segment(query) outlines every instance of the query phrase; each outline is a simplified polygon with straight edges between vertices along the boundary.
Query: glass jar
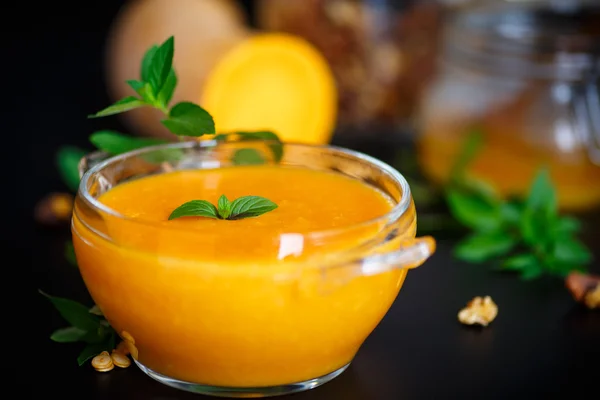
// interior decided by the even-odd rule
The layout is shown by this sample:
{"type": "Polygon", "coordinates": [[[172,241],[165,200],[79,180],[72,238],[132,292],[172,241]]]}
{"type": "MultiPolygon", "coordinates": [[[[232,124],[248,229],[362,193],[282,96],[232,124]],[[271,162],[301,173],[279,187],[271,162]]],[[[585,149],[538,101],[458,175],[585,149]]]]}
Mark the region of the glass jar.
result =
{"type": "Polygon", "coordinates": [[[431,237],[416,238],[416,212],[407,181],[389,166],[364,154],[332,147],[259,142],[229,143],[206,140],[154,146],[108,158],[105,153],[92,153],[80,163],[82,177],[75,203],[72,228],[74,248],[82,277],[95,303],[128,347],[136,363],[146,374],[167,385],[199,393],[231,397],[261,397],[311,389],[334,378],[344,371],[366,338],[385,315],[395,299],[409,270],[422,264],[434,251],[435,243],[431,237]],[[265,163],[275,163],[273,145],[282,150],[281,167],[307,168],[339,174],[359,180],[386,193],[394,204],[389,213],[368,221],[328,231],[290,232],[256,229],[251,239],[261,256],[254,259],[251,253],[242,259],[230,257],[232,242],[225,234],[203,229],[170,225],[167,221],[149,220],[123,215],[100,202],[98,197],[117,186],[144,177],[178,170],[236,168],[234,155],[241,150],[256,152],[265,163]]]}
{"type": "Polygon", "coordinates": [[[390,0],[304,0],[300,1],[278,0],[258,0],[255,5],[256,23],[259,28],[269,31],[281,31],[301,36],[310,42],[323,53],[333,71],[339,92],[338,109],[338,132],[371,135],[378,132],[390,132],[409,125],[423,86],[433,73],[443,11],[441,4],[433,0],[406,1],[390,0]]]}
{"type": "Polygon", "coordinates": [[[460,10],[448,21],[439,72],[425,93],[419,115],[418,158],[425,175],[438,184],[444,183],[466,135],[473,129],[480,129],[484,138],[484,146],[468,169],[469,173],[494,185],[502,195],[523,194],[529,186],[536,170],[543,166],[548,168],[557,190],[561,208],[574,211],[589,209],[600,203],[600,98],[599,94],[600,48],[600,2],[596,1],[521,1],[517,4],[502,1],[483,3],[460,10]]]}

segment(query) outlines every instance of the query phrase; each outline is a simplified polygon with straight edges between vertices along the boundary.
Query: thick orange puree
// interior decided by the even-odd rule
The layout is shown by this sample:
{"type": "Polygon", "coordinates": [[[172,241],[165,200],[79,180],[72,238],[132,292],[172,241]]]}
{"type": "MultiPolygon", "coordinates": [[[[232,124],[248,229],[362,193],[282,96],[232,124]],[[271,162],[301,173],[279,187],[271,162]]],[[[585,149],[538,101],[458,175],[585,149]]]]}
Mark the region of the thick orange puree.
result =
{"type": "MultiPolygon", "coordinates": [[[[405,270],[394,270],[373,276],[343,277],[344,267],[323,273],[318,257],[381,237],[380,226],[371,224],[357,229],[348,227],[386,214],[394,204],[387,196],[362,182],[337,174],[297,168],[258,166],[196,171],[182,171],[147,177],[117,186],[100,197],[102,203],[134,221],[103,214],[102,221],[90,217],[77,205],[73,222],[74,244],[81,273],[93,298],[117,332],[134,340],[134,356],[148,368],[173,378],[210,385],[232,387],[269,386],[303,381],[327,374],[349,363],[362,343],[385,314],[397,295],[406,274],[405,270]],[[171,211],[182,203],[194,199],[204,199],[215,203],[222,193],[231,200],[246,195],[265,196],[279,205],[277,209],[258,217],[232,221],[195,217],[167,220],[171,211]],[[308,232],[340,229],[339,234],[312,237],[308,232]],[[108,239],[94,233],[91,229],[102,232],[108,239]]],[[[414,223],[409,223],[402,237],[414,238],[414,223]]]]}

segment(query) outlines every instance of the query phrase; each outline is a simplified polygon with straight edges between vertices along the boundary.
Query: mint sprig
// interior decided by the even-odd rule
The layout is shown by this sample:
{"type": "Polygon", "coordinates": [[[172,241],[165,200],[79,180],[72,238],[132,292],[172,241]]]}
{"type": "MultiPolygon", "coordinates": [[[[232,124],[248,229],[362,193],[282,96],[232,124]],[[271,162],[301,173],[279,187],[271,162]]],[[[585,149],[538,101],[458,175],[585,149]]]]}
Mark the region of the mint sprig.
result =
{"type": "Polygon", "coordinates": [[[148,106],[162,111],[166,118],[161,121],[166,128],[176,135],[197,137],[207,134],[215,134],[214,120],[208,112],[198,105],[190,102],[180,102],[169,109],[169,105],[177,84],[177,77],[173,67],[174,45],[174,37],[170,36],[161,46],[152,46],[146,53],[142,61],[139,80],[128,80],[127,82],[139,97],[129,96],[122,99],[110,106],[89,116],[91,118],[103,117],[129,111],[138,108],[148,106]]]}
{"type": "Polygon", "coordinates": [[[71,146],[65,146],[60,149],[56,155],[56,161],[59,173],[62,179],[71,191],[76,192],[78,188],[80,181],[78,166],[82,158],[86,155],[86,151],[77,147],[71,146]]]}
{"type": "Polygon", "coordinates": [[[278,207],[275,203],[268,199],[258,196],[242,196],[230,202],[225,195],[221,195],[216,206],[205,200],[193,200],[185,203],[175,209],[170,215],[168,219],[171,220],[183,217],[203,217],[228,220],[236,220],[259,216],[275,209],[278,207]]]}
{"type": "Polygon", "coordinates": [[[50,337],[54,342],[65,343],[80,342],[87,343],[78,358],[78,365],[83,365],[86,361],[104,351],[112,351],[115,347],[116,333],[106,320],[96,312],[97,307],[88,308],[82,304],[75,301],[59,297],[51,296],[41,291],[42,295],[49,299],[54,306],[61,315],[70,325],[64,328],[59,329],[52,333],[50,337]]]}
{"type": "Polygon", "coordinates": [[[523,198],[504,200],[485,182],[474,179],[466,174],[466,168],[483,145],[483,134],[479,131],[473,131],[468,137],[453,168],[450,181],[445,191],[445,197],[451,213],[458,221],[471,230],[470,234],[455,247],[454,254],[459,259],[474,263],[495,261],[501,270],[516,271],[525,280],[535,279],[543,275],[564,277],[574,270],[583,270],[592,259],[591,252],[576,238],[581,229],[580,223],[572,217],[559,215],[556,190],[552,184],[548,171],[544,167],[538,171],[531,185],[528,195],[523,198]]]}

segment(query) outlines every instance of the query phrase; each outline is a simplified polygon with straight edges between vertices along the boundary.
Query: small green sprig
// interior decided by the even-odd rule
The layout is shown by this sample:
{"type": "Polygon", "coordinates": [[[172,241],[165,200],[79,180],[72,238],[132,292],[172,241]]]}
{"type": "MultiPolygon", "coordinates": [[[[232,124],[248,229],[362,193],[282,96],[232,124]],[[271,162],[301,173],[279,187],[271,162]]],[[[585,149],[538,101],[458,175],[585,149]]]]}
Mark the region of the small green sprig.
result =
{"type": "Polygon", "coordinates": [[[455,247],[454,254],[459,259],[474,263],[496,260],[499,269],[518,272],[523,279],[530,280],[545,275],[564,277],[573,270],[584,270],[592,258],[591,253],[576,237],[581,228],[580,223],[572,217],[559,215],[556,191],[551,182],[548,171],[543,168],[538,171],[526,197],[504,200],[485,182],[468,177],[465,172],[466,168],[476,155],[483,144],[483,134],[474,130],[468,137],[452,171],[450,181],[445,190],[445,197],[452,215],[472,232],[455,247]]]}
{"type": "Polygon", "coordinates": [[[185,203],[175,209],[170,215],[168,219],[172,220],[177,218],[193,216],[198,217],[204,217],[216,219],[235,220],[259,216],[265,213],[272,211],[278,207],[275,203],[268,199],[258,196],[242,196],[230,202],[225,195],[221,195],[216,206],[205,200],[193,200],[185,203]]]}
{"type": "Polygon", "coordinates": [[[80,366],[90,359],[104,351],[110,352],[115,348],[117,335],[113,329],[96,306],[89,308],[75,301],[63,298],[52,296],[40,291],[41,294],[50,300],[50,301],[60,314],[70,325],[70,326],[56,330],[50,337],[54,342],[65,343],[82,342],[87,344],[79,355],[77,361],[80,366]]]}
{"type": "Polygon", "coordinates": [[[136,92],[137,96],[129,96],[98,112],[89,116],[91,118],[103,117],[121,113],[143,107],[151,107],[162,111],[166,118],[161,121],[164,126],[175,135],[196,137],[215,133],[215,126],[213,118],[207,111],[198,105],[190,102],[180,102],[169,108],[171,100],[177,84],[177,76],[173,67],[174,45],[174,37],[172,36],[159,46],[153,46],[146,52],[141,64],[140,80],[127,80],[128,85],[136,92]]]}

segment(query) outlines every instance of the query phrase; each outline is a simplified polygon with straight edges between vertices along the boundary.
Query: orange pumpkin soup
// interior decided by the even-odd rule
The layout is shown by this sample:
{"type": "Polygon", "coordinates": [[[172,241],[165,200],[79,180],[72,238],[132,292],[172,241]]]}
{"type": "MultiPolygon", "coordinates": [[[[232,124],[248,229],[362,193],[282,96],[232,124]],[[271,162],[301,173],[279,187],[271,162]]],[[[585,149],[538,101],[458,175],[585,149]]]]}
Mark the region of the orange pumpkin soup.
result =
{"type": "MultiPolygon", "coordinates": [[[[99,197],[99,201],[113,212],[102,212],[101,221],[88,221],[77,205],[73,220],[74,245],[80,270],[91,295],[111,324],[129,345],[136,360],[145,366],[168,377],[206,385],[230,387],[257,387],[299,382],[328,374],[349,363],[363,342],[383,317],[396,297],[406,274],[406,270],[393,270],[371,276],[354,276],[337,285],[321,284],[328,278],[321,268],[346,251],[381,235],[383,223],[364,223],[385,215],[395,205],[388,196],[363,182],[335,173],[280,166],[246,166],[204,170],[179,171],[146,177],[118,185],[99,197]],[[246,195],[263,196],[276,203],[278,208],[260,216],[233,221],[196,217],[168,220],[169,215],[176,207],[190,200],[207,200],[215,204],[222,193],[231,200],[246,195]],[[97,231],[107,232],[106,238],[97,231]]],[[[413,222],[400,236],[411,239],[415,234],[413,222]]],[[[412,204],[408,213],[415,213],[412,204]]]]}

